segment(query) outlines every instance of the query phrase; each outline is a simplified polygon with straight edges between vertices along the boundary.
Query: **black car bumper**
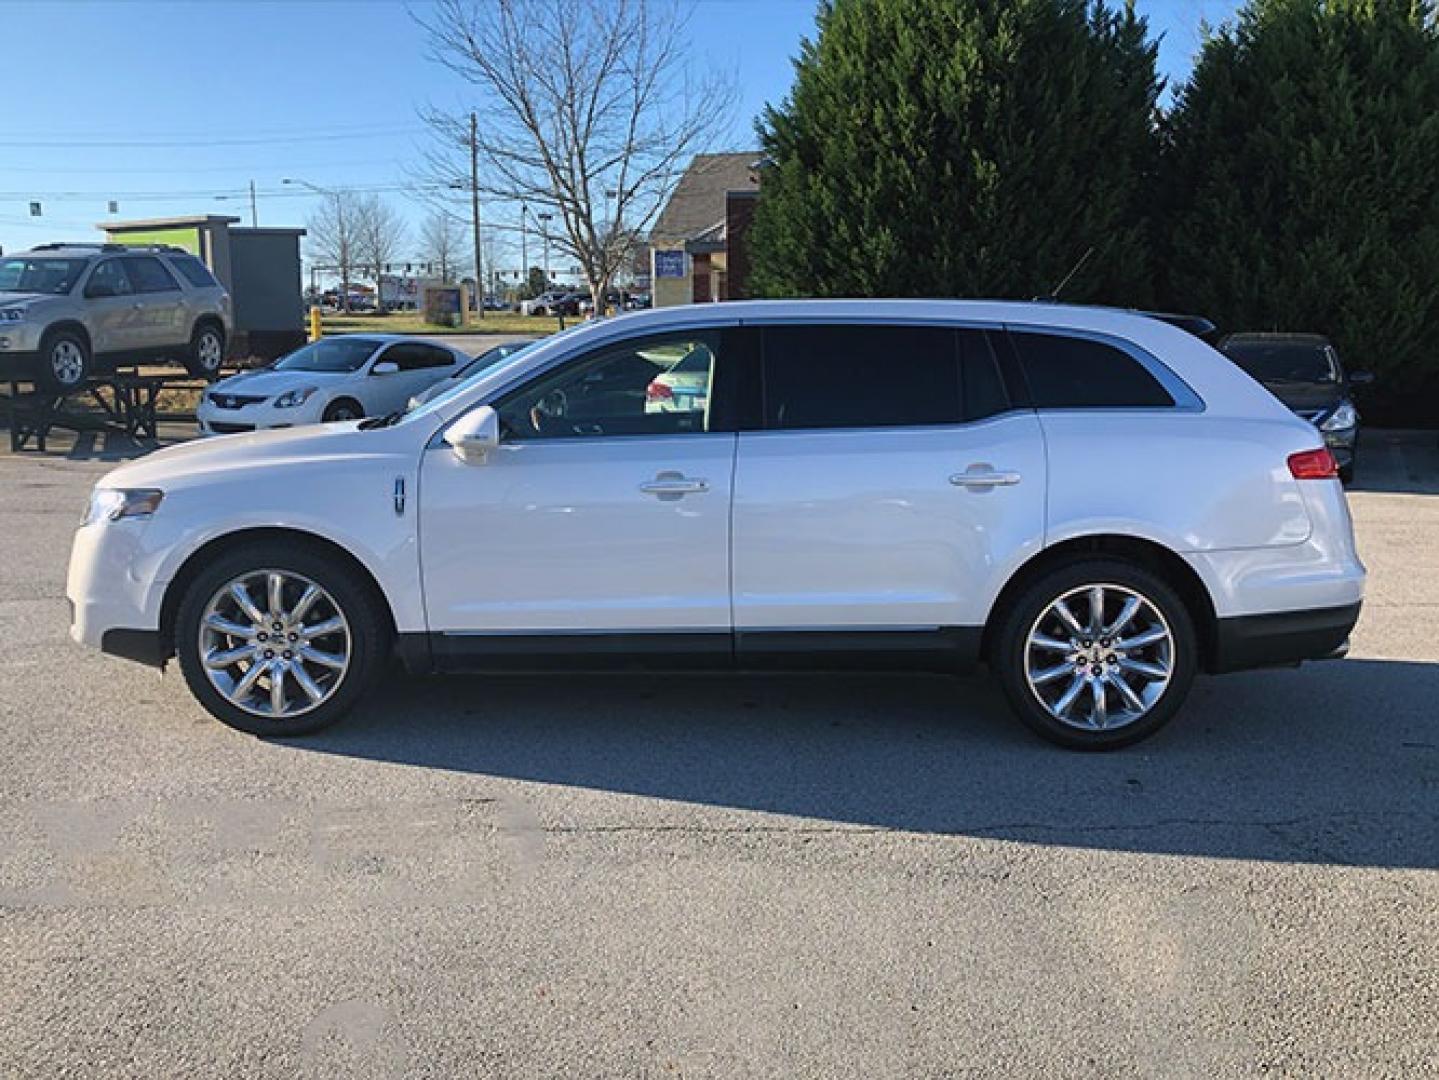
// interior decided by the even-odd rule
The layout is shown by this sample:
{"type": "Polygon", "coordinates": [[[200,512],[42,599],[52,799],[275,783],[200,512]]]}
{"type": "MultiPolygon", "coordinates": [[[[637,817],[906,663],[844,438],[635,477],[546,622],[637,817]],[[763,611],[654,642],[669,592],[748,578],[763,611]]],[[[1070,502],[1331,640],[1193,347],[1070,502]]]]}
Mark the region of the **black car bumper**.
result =
{"type": "Polygon", "coordinates": [[[1211,668],[1215,674],[1263,667],[1295,665],[1304,661],[1340,658],[1346,653],[1349,636],[1358,618],[1361,604],[1338,607],[1218,619],[1211,668]]]}

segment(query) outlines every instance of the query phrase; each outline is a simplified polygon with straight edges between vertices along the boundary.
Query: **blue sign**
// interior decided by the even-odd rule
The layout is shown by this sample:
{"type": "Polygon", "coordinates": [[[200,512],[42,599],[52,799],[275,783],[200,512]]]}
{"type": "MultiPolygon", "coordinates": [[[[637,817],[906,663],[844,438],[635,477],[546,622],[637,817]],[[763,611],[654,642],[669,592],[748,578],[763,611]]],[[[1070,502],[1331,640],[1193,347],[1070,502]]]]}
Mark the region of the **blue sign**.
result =
{"type": "Polygon", "coordinates": [[[653,254],[654,264],[654,275],[658,278],[682,278],[686,277],[685,258],[685,252],[681,250],[655,250],[653,254]]]}

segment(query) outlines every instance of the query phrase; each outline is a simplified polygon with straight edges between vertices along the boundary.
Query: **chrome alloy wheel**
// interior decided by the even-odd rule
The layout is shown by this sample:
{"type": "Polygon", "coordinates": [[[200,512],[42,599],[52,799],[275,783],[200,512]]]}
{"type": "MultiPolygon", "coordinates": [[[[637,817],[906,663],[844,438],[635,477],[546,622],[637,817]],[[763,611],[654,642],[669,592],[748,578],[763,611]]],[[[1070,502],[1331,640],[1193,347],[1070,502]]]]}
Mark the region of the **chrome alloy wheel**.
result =
{"type": "Polygon", "coordinates": [[[57,382],[64,386],[70,386],[79,382],[83,375],[85,363],[83,353],[79,345],[69,339],[62,339],[53,346],[50,357],[51,370],[57,382]]]}
{"type": "Polygon", "coordinates": [[[1113,584],[1091,584],[1072,589],[1053,601],[1032,624],[1025,645],[1025,675],[1030,691],[1053,718],[1068,726],[1087,731],[1119,729],[1138,721],[1148,713],[1163,694],[1174,672],[1175,645],[1172,630],[1155,604],[1131,588],[1113,584]]]}
{"type": "Polygon", "coordinates": [[[352,650],[350,628],[343,612],[327,591],[313,581],[291,571],[264,569],[245,573],[225,584],[210,598],[199,625],[199,655],[208,680],[227,701],[244,711],[273,720],[300,717],[324,703],[337,691],[348,669],[352,650]]]}

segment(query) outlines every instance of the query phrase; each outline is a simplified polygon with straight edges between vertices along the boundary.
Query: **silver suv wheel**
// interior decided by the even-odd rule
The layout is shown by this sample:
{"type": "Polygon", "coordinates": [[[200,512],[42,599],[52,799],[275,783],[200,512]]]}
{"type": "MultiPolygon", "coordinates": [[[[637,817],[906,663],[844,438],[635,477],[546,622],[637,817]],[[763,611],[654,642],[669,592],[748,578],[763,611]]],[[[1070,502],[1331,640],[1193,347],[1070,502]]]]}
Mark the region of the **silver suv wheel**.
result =
{"type": "Polygon", "coordinates": [[[79,344],[70,338],[61,338],[52,345],[49,355],[50,370],[56,383],[65,387],[76,386],[83,380],[86,366],[84,353],[79,344]]]}
{"type": "Polygon", "coordinates": [[[1137,590],[1109,582],[1070,589],[1047,606],[1030,627],[1025,650],[1025,676],[1029,689],[1049,715],[1062,724],[1083,730],[1109,730],[1123,728],[1143,718],[1163,694],[1173,673],[1174,635],[1160,610],[1137,590]]]}
{"type": "Polygon", "coordinates": [[[327,702],[342,683],[351,659],[351,631],[346,616],[330,593],[309,578],[288,570],[262,569],[237,576],[216,590],[206,605],[199,627],[199,656],[211,685],[227,702],[249,713],[272,720],[299,717],[327,702]]]}

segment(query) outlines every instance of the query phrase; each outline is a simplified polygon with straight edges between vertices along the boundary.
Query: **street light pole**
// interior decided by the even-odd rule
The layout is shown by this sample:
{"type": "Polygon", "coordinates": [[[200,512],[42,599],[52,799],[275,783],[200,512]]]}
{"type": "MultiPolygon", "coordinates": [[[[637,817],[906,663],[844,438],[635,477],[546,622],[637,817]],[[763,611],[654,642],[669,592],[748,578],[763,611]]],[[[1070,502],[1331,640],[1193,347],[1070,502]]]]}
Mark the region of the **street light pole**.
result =
{"type": "Polygon", "coordinates": [[[333,201],[336,215],[336,226],[340,233],[339,242],[343,251],[339,267],[342,289],[341,304],[343,312],[350,313],[349,244],[348,230],[343,211],[342,197],[340,192],[322,187],[299,178],[282,178],[281,183],[285,185],[296,185],[307,189],[333,201]]]}

